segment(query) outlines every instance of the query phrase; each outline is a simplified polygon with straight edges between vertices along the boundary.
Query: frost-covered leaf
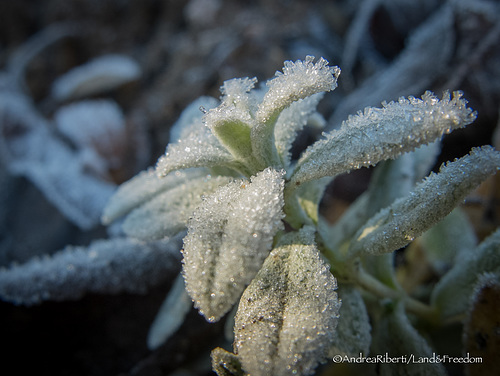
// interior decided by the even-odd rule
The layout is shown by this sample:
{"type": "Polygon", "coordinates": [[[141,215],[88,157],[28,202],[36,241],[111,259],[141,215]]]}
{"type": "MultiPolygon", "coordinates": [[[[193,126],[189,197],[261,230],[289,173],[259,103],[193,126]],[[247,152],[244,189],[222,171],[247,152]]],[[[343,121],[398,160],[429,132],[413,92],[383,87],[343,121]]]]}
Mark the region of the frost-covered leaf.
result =
{"type": "Polygon", "coordinates": [[[157,173],[161,176],[165,176],[174,170],[201,167],[209,167],[224,166],[236,169],[243,168],[227,150],[222,146],[217,138],[200,122],[200,125],[194,129],[188,136],[168,145],[165,155],[160,157],[157,163],[156,168],[157,173]]]}
{"type": "Polygon", "coordinates": [[[261,123],[266,123],[275,120],[278,115],[286,108],[299,99],[303,99],[317,93],[330,91],[335,89],[337,85],[337,79],[341,70],[337,67],[330,67],[325,59],[321,58],[314,64],[314,56],[306,56],[304,61],[298,60],[294,62],[290,61],[285,61],[282,73],[277,71],[275,77],[267,82],[268,90],[258,107],[257,118],[261,123]]]}
{"type": "Polygon", "coordinates": [[[356,234],[348,252],[350,256],[365,254],[381,254],[394,251],[404,246],[445,217],[465,198],[468,193],[488,177],[496,172],[500,165],[500,154],[491,147],[486,146],[473,149],[470,154],[446,165],[442,166],[438,174],[432,174],[415,188],[408,196],[397,200],[390,206],[373,216],[356,234]]]}
{"type": "Polygon", "coordinates": [[[122,227],[126,235],[143,240],[153,240],[162,238],[172,236],[185,229],[188,221],[196,208],[202,201],[202,197],[211,193],[219,187],[233,180],[231,177],[219,176],[212,177],[209,175],[204,177],[193,178],[159,194],[147,202],[132,211],[126,218],[122,227]]]}
{"type": "Polygon", "coordinates": [[[259,165],[254,157],[250,136],[252,128],[255,122],[253,114],[256,104],[256,99],[250,91],[258,80],[254,79],[244,78],[225,81],[221,89],[223,95],[221,105],[211,110],[205,115],[204,120],[207,126],[234,158],[250,168],[250,170],[242,172],[247,174],[265,167],[265,165],[259,165]]]}
{"type": "Polygon", "coordinates": [[[184,281],[182,274],[179,274],[169,292],[154,320],[148,332],[147,343],[149,349],[153,350],[157,348],[167,341],[169,337],[177,331],[184,321],[187,314],[192,306],[192,302],[186,291],[184,281]]]}
{"type": "Polygon", "coordinates": [[[333,346],[330,350],[330,356],[339,355],[357,356],[361,353],[367,356],[369,352],[371,341],[371,327],[367,311],[359,290],[352,286],[348,285],[340,285],[338,292],[339,298],[342,303],[339,314],[338,324],[336,330],[336,334],[333,340],[333,346]]]}
{"type": "Polygon", "coordinates": [[[431,303],[438,308],[443,318],[451,317],[457,315],[465,313],[469,307],[470,301],[474,288],[480,275],[486,273],[492,273],[500,277],[500,230],[497,230],[480,244],[475,251],[473,251],[468,254],[462,254],[453,268],[438,282],[433,291],[431,297],[431,303]]]}
{"type": "Polygon", "coordinates": [[[314,116],[316,113],[316,108],[323,95],[322,93],[318,93],[298,101],[294,102],[287,108],[283,110],[279,116],[274,129],[274,135],[276,148],[282,164],[287,170],[290,166],[291,160],[291,147],[296,138],[298,132],[300,132],[307,123],[310,117],[314,116]]]}
{"type": "Polygon", "coordinates": [[[325,139],[320,140],[307,149],[299,160],[289,185],[293,187],[308,181],[326,176],[336,176],[342,173],[365,166],[370,166],[387,159],[393,159],[406,152],[411,151],[422,144],[430,143],[454,129],[463,127],[471,123],[475,119],[475,115],[458,92],[454,92],[452,100],[448,93],[444,93],[443,98],[440,102],[432,93],[426,92],[421,99],[410,97],[409,99],[401,98],[396,102],[385,104],[383,108],[366,108],[363,113],[350,117],[342,125],[341,130],[335,130],[327,134],[325,139]]]}
{"type": "Polygon", "coordinates": [[[131,211],[159,194],[182,184],[189,180],[198,178],[207,175],[207,170],[201,169],[194,169],[183,171],[178,171],[163,178],[158,177],[157,173],[151,168],[140,173],[128,181],[122,184],[110,199],[105,208],[101,219],[103,224],[107,225],[119,218],[127,214],[131,211]]]}
{"type": "Polygon", "coordinates": [[[232,168],[238,170],[242,169],[245,171],[244,166],[234,158],[213,133],[209,126],[205,124],[205,117],[217,110],[216,106],[217,102],[214,98],[208,97],[202,97],[193,102],[184,110],[179,119],[174,125],[171,130],[171,139],[166,151],[165,155],[159,158],[156,168],[157,172],[160,176],[165,176],[175,170],[196,167],[210,167],[223,166],[232,168]],[[202,110],[205,111],[209,110],[205,116],[202,110]]]}
{"type": "Polygon", "coordinates": [[[52,96],[59,101],[63,101],[101,93],[110,90],[114,89],[124,84],[138,79],[141,74],[141,70],[138,64],[128,56],[115,54],[111,54],[101,56],[80,66],[74,68],[56,80],[52,87],[52,96]]]}
{"type": "Polygon", "coordinates": [[[95,241],[88,247],[69,247],[51,256],[41,259],[32,259],[24,264],[0,270],[0,298],[17,304],[28,305],[38,304],[47,300],[55,301],[70,300],[77,300],[87,293],[95,293],[116,294],[121,292],[138,293],[145,293],[149,287],[156,285],[165,280],[169,271],[175,271],[180,257],[180,237],[148,243],[122,238],[95,241]]]}
{"type": "Polygon", "coordinates": [[[434,353],[432,349],[424,339],[411,324],[406,314],[402,302],[397,302],[390,306],[384,307],[385,311],[382,315],[376,322],[374,326],[372,352],[371,356],[388,354],[388,356],[392,358],[402,357],[407,360],[392,363],[386,362],[379,363],[381,375],[392,376],[408,375],[409,376],[432,375],[444,376],[446,373],[444,366],[438,362],[432,362],[424,361],[431,359],[434,353]]]}
{"type": "Polygon", "coordinates": [[[251,375],[311,375],[317,365],[328,358],[330,347],[336,332],[340,303],[335,292],[336,281],[323,261],[315,245],[295,244],[283,244],[271,252],[258,274],[242,295],[235,321],[235,335],[234,350],[240,360],[244,370],[251,375]]]}
{"type": "Polygon", "coordinates": [[[186,287],[196,306],[209,321],[216,321],[232,307],[245,287],[256,274],[271,248],[274,236],[283,226],[281,220],[283,216],[283,173],[272,169],[267,169],[252,177],[250,182],[243,180],[236,181],[223,186],[206,198],[194,213],[188,224],[188,234],[184,241],[184,274],[186,281],[186,287]]]}
{"type": "Polygon", "coordinates": [[[277,119],[281,112],[297,101],[311,96],[315,94],[335,90],[340,72],[339,67],[330,67],[325,59],[321,58],[314,64],[314,56],[306,56],[304,61],[299,60],[295,62],[289,61],[284,62],[283,72],[277,72],[275,77],[267,82],[268,90],[258,108],[256,115],[257,122],[251,131],[252,145],[256,158],[266,166],[281,166],[275,143],[275,127],[277,119]]]}

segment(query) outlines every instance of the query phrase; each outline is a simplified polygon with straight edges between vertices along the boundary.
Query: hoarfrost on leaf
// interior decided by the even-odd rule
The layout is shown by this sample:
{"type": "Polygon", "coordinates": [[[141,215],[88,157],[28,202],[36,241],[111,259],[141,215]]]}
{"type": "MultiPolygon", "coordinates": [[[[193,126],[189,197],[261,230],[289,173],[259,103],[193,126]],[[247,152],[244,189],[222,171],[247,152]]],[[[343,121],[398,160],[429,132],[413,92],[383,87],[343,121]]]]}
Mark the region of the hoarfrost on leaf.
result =
{"type": "Polygon", "coordinates": [[[180,237],[147,243],[131,239],[121,238],[94,241],[89,247],[68,247],[50,257],[39,259],[32,259],[26,263],[18,266],[13,266],[7,270],[0,270],[0,298],[16,304],[29,305],[39,304],[43,301],[77,300],[87,293],[97,293],[116,294],[121,292],[138,293],[144,293],[151,287],[164,281],[169,271],[178,269],[180,237]]]}
{"type": "Polygon", "coordinates": [[[365,166],[370,166],[387,159],[393,159],[406,152],[412,151],[417,147],[434,141],[444,134],[465,126],[474,121],[476,116],[470,108],[466,107],[466,101],[461,98],[461,93],[455,91],[451,100],[449,93],[445,92],[441,101],[430,92],[426,92],[420,100],[412,97],[408,99],[400,98],[398,102],[392,102],[381,108],[366,108],[363,113],[348,118],[342,125],[341,130],[335,130],[327,134],[325,139],[320,140],[306,150],[299,160],[289,185],[293,187],[308,181],[326,176],[335,176],[365,166]]]}
{"type": "Polygon", "coordinates": [[[473,189],[488,177],[496,172],[500,165],[500,153],[488,146],[473,149],[470,154],[446,165],[442,166],[438,174],[432,174],[415,188],[409,195],[398,200],[372,217],[355,235],[348,251],[349,255],[371,254],[378,255],[396,250],[404,246],[449,214],[466,196],[473,189]],[[467,174],[462,172],[467,170],[467,174]]]}
{"type": "Polygon", "coordinates": [[[160,239],[166,236],[173,236],[186,228],[188,220],[198,205],[201,204],[202,197],[211,193],[216,190],[219,186],[229,183],[233,179],[229,177],[221,176],[212,177],[209,175],[198,178],[194,178],[173,188],[160,193],[150,200],[132,211],[126,218],[122,226],[123,230],[128,236],[144,240],[151,240],[160,239]]]}
{"type": "MultiPolygon", "coordinates": [[[[312,374],[317,365],[328,358],[330,347],[336,332],[340,303],[335,292],[337,285],[327,265],[323,262],[315,245],[293,244],[283,244],[271,252],[258,274],[242,295],[235,320],[235,333],[234,350],[240,360],[244,370],[252,375],[291,375],[295,374],[308,375],[312,374]]],[[[294,236],[289,236],[293,243],[294,236]]]]}
{"type": "Polygon", "coordinates": [[[203,169],[194,169],[183,171],[178,171],[164,178],[159,178],[154,169],[149,169],[140,173],[121,185],[110,199],[104,209],[101,220],[103,224],[107,225],[130,212],[134,209],[140,206],[149,200],[165,191],[172,189],[179,185],[183,184],[190,179],[194,179],[207,175],[207,171],[203,169]]]}
{"type": "Polygon", "coordinates": [[[328,66],[328,61],[321,57],[315,64],[313,56],[306,56],[304,61],[298,60],[294,62],[290,61],[285,61],[282,73],[277,71],[275,77],[267,82],[269,89],[259,106],[257,114],[257,118],[260,122],[265,123],[275,120],[278,114],[297,100],[305,98],[317,93],[326,92],[333,90],[337,87],[337,79],[340,74],[340,68],[328,66]]]}
{"type": "Polygon", "coordinates": [[[187,290],[202,314],[210,321],[216,321],[231,309],[246,285],[251,281],[258,271],[271,248],[274,236],[283,226],[281,221],[283,217],[283,173],[272,169],[266,169],[251,178],[250,182],[245,179],[238,180],[221,187],[211,195],[207,196],[196,210],[188,224],[188,234],[184,240],[184,273],[187,290]]]}

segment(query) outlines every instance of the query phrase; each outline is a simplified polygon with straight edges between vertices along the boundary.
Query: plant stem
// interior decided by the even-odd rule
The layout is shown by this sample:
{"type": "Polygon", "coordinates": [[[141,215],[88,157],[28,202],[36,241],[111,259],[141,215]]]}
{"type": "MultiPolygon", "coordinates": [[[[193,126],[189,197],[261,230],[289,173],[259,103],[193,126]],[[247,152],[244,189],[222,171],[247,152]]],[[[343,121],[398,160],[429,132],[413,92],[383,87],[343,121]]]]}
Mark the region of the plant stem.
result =
{"type": "Polygon", "coordinates": [[[420,317],[432,322],[436,322],[438,319],[438,314],[432,307],[408,296],[403,290],[396,290],[384,284],[366,272],[360,267],[359,268],[355,278],[360,287],[382,298],[401,299],[404,303],[406,309],[410,312],[415,314],[420,317]]]}

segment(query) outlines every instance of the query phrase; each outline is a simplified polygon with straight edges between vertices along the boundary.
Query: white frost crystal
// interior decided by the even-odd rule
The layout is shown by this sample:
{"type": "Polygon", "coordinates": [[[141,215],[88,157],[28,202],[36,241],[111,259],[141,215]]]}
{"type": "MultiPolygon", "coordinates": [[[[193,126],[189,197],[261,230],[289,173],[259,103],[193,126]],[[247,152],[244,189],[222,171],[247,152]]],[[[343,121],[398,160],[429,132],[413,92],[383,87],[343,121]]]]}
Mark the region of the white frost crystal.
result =
{"type": "Polygon", "coordinates": [[[340,305],[336,292],[336,281],[314,245],[289,244],[280,246],[271,252],[258,274],[242,295],[235,321],[235,335],[234,350],[241,362],[244,370],[253,376],[278,375],[309,375],[313,373],[316,366],[328,358],[328,352],[334,337],[340,305]]]}
{"type": "Polygon", "coordinates": [[[272,169],[266,169],[252,178],[250,182],[246,180],[239,180],[221,187],[214,193],[206,198],[194,213],[188,225],[188,234],[184,240],[184,273],[187,289],[202,314],[210,321],[216,321],[232,307],[245,287],[257,273],[271,248],[273,238],[277,231],[283,228],[282,220],[283,194],[284,181],[282,177],[283,173],[272,169]]]}

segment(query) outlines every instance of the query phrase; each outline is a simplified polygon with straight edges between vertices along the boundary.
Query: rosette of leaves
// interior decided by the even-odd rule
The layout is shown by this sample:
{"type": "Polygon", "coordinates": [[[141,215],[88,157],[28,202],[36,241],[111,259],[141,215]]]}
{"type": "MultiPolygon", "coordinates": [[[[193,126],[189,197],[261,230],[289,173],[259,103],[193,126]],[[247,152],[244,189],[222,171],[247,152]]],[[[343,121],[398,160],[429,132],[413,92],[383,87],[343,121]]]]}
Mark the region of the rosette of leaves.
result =
{"type": "MultiPolygon", "coordinates": [[[[297,161],[291,161],[291,147],[299,131],[309,123],[319,123],[316,107],[324,92],[336,89],[340,68],[328,66],[328,61],[307,56],[304,61],[285,62],[283,71],[267,82],[267,88],[255,89],[256,79],[235,79],[224,82],[220,104],[214,98],[202,98],[189,106],[172,129],[171,142],[153,170],[142,173],[122,186],[110,202],[103,216],[105,224],[125,216],[122,228],[129,236],[150,239],[173,235],[187,229],[182,252],[185,288],[195,306],[208,321],[217,321],[239,302],[234,325],[235,339],[232,353],[217,347],[212,353],[213,367],[219,375],[241,374],[262,375],[312,374],[318,365],[334,355],[368,353],[372,340],[367,308],[360,292],[391,300],[396,310],[380,310],[378,329],[391,325],[410,338],[406,350],[425,356],[430,348],[405,316],[410,313],[435,321],[441,316],[439,302],[445,300],[448,284],[443,283],[435,297],[437,304],[429,306],[409,297],[397,283],[392,264],[392,252],[404,246],[447,216],[473,188],[496,171],[500,163],[500,154],[487,146],[473,150],[470,154],[441,168],[440,172],[423,179],[433,164],[442,135],[472,123],[476,116],[458,92],[444,94],[441,100],[428,91],[420,98],[402,98],[378,108],[369,108],[347,119],[338,130],[331,131],[304,151],[297,161]],[[325,186],[338,175],[379,162],[370,189],[357,200],[338,223],[332,226],[319,216],[318,208],[325,186]]],[[[189,303],[181,283],[176,283],[162,310],[162,317],[178,315],[189,303]]],[[[167,320],[158,317],[150,334],[150,347],[157,347],[179,324],[179,319],[167,320]]],[[[374,344],[384,343],[385,330],[375,330],[374,344]]],[[[435,374],[443,369],[426,364],[413,371],[422,372],[430,366],[435,374]]]]}

